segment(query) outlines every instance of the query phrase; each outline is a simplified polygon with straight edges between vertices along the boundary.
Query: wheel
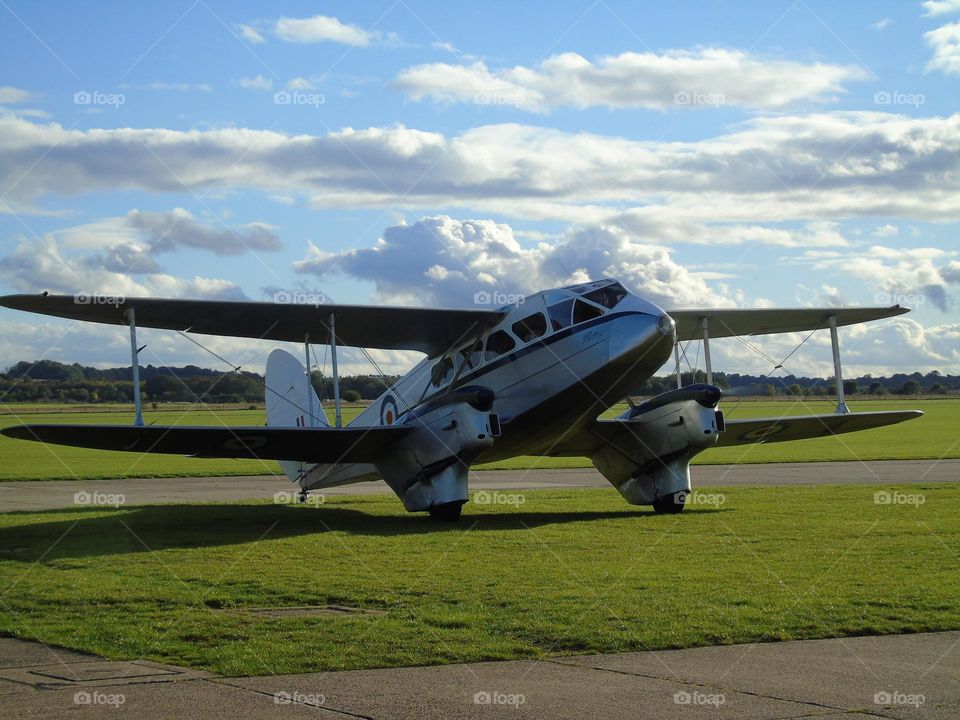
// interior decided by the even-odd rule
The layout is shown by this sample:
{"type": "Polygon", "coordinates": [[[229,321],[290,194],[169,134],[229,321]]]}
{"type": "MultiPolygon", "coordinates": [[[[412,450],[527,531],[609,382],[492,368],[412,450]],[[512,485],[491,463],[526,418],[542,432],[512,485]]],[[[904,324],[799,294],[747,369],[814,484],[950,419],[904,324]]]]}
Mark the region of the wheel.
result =
{"type": "Polygon", "coordinates": [[[458,520],[461,514],[463,502],[459,501],[455,501],[431,506],[429,509],[429,513],[432,520],[444,522],[454,522],[458,520]]]}
{"type": "Polygon", "coordinates": [[[653,503],[653,507],[656,514],[674,514],[682,512],[684,508],[687,493],[683,490],[657,499],[653,503]]]}

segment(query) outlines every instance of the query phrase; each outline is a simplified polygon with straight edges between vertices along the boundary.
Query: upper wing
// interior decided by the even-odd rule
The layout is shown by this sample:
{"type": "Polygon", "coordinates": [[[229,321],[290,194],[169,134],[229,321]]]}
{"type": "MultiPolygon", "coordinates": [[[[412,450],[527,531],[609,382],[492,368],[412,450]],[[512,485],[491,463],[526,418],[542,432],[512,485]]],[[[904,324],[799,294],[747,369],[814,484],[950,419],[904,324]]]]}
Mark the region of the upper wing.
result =
{"type": "Polygon", "coordinates": [[[726,430],[718,434],[717,446],[722,447],[758,443],[778,442],[821,437],[863,430],[897,423],[923,416],[923,411],[909,410],[907,411],[877,411],[840,414],[836,413],[818,415],[790,416],[771,418],[726,420],[726,430]]]}
{"type": "Polygon", "coordinates": [[[8,437],[97,449],[176,454],[203,457],[245,458],[287,460],[315,463],[370,462],[380,455],[387,446],[407,434],[411,428],[400,426],[382,426],[349,428],[296,428],[155,426],[38,424],[7,427],[0,432],[8,437]]]}
{"type": "Polygon", "coordinates": [[[325,344],[330,342],[329,316],[334,312],[337,344],[356,347],[415,350],[431,355],[444,351],[483,325],[495,323],[505,315],[499,310],[471,309],[447,309],[317,304],[313,305],[239,301],[191,300],[146,298],[118,298],[113,304],[99,303],[100,298],[87,297],[87,303],[74,296],[40,294],[36,295],[11,295],[0,297],[0,305],[26,311],[78,320],[112,324],[127,324],[125,312],[134,307],[136,326],[187,331],[204,334],[303,342],[307,333],[311,343],[325,344]]]}
{"type": "Polygon", "coordinates": [[[785,309],[688,309],[667,311],[675,321],[678,340],[703,339],[702,320],[707,318],[709,338],[767,334],[814,330],[828,327],[830,315],[836,316],[837,326],[850,325],[907,313],[910,309],[897,305],[887,307],[785,309]]]}

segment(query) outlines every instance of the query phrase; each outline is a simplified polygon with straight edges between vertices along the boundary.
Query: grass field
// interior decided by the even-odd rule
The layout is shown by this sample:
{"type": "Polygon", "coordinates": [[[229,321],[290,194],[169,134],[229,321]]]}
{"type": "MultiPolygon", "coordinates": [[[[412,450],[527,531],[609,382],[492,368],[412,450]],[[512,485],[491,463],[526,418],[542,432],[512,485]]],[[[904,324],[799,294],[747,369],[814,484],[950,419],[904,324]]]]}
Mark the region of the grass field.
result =
{"type": "MultiPolygon", "coordinates": [[[[926,414],[923,418],[894,426],[837,437],[767,445],[757,445],[711,450],[695,459],[697,464],[789,462],[899,459],[960,458],[960,399],[941,400],[906,400],[851,402],[854,410],[922,409],[926,414]]],[[[99,451],[19,441],[0,436],[0,480],[86,479],[135,477],[209,476],[275,474],[280,470],[273,461],[215,459],[204,460],[173,456],[99,451]]],[[[224,410],[190,409],[157,412],[146,409],[146,423],[213,425],[263,425],[264,410],[224,410]]],[[[32,413],[17,417],[16,406],[6,405],[7,414],[0,414],[0,427],[22,423],[131,423],[131,412],[88,412],[32,413]]],[[[721,404],[729,418],[761,417],[833,411],[831,402],[752,402],[721,404]]],[[[589,460],[582,458],[540,458],[522,457],[484,466],[488,469],[508,469],[590,467],[589,460]]],[[[360,412],[358,408],[345,408],[344,419],[348,422],[360,412]]],[[[609,411],[611,416],[622,411],[622,406],[609,411]]]]}
{"type": "Polygon", "coordinates": [[[467,506],[460,524],[446,527],[405,513],[393,497],[341,497],[317,508],[268,504],[155,506],[0,514],[0,632],[120,658],[144,658],[238,675],[428,664],[791,639],[960,629],[960,487],[944,484],[898,488],[923,503],[875,504],[875,487],[833,486],[716,490],[718,506],[692,506],[679,516],[661,516],[625,505],[615,492],[591,490],[529,492],[520,506],[467,506]],[[382,614],[267,618],[251,609],[329,604],[377,610],[382,614]]]}

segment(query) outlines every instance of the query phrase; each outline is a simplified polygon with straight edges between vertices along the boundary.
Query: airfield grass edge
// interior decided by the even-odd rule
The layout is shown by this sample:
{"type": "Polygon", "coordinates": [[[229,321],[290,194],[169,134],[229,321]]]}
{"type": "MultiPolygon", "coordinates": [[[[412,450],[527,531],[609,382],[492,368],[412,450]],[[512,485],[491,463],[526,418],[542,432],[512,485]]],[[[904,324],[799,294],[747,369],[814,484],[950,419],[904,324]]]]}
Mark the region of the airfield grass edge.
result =
{"type": "Polygon", "coordinates": [[[0,633],[120,659],[142,658],[236,676],[452,663],[757,642],[960,629],[960,607],[956,604],[960,560],[960,486],[933,484],[897,487],[837,486],[713,489],[679,516],[656,516],[647,509],[627,506],[615,492],[604,490],[531,491],[511,505],[468,506],[459,525],[439,525],[405,512],[393,497],[344,496],[314,508],[257,503],[150,506],[0,514],[0,633]],[[374,614],[269,617],[251,609],[331,604],[360,608],[374,614]],[[898,502],[876,503],[876,492],[898,493],[898,502]]]}

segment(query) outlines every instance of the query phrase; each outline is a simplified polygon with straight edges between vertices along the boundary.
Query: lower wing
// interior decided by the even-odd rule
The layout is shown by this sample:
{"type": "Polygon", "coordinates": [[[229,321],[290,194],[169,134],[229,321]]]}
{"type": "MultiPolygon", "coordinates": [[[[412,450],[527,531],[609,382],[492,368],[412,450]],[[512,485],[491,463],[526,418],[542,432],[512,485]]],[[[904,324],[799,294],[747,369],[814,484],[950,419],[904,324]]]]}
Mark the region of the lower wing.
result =
{"type": "Polygon", "coordinates": [[[922,411],[910,410],[906,411],[883,411],[779,417],[772,418],[725,420],[726,429],[718,435],[717,447],[722,447],[758,443],[780,442],[821,437],[869,429],[894,424],[922,416],[922,411]]]}
{"type": "Polygon", "coordinates": [[[334,428],[206,427],[182,426],[159,426],[36,424],[3,428],[2,434],[9,437],[78,447],[146,453],[163,453],[212,458],[243,458],[288,460],[315,463],[337,463],[370,462],[382,453],[385,448],[408,433],[410,429],[400,426],[386,426],[334,428]]]}

